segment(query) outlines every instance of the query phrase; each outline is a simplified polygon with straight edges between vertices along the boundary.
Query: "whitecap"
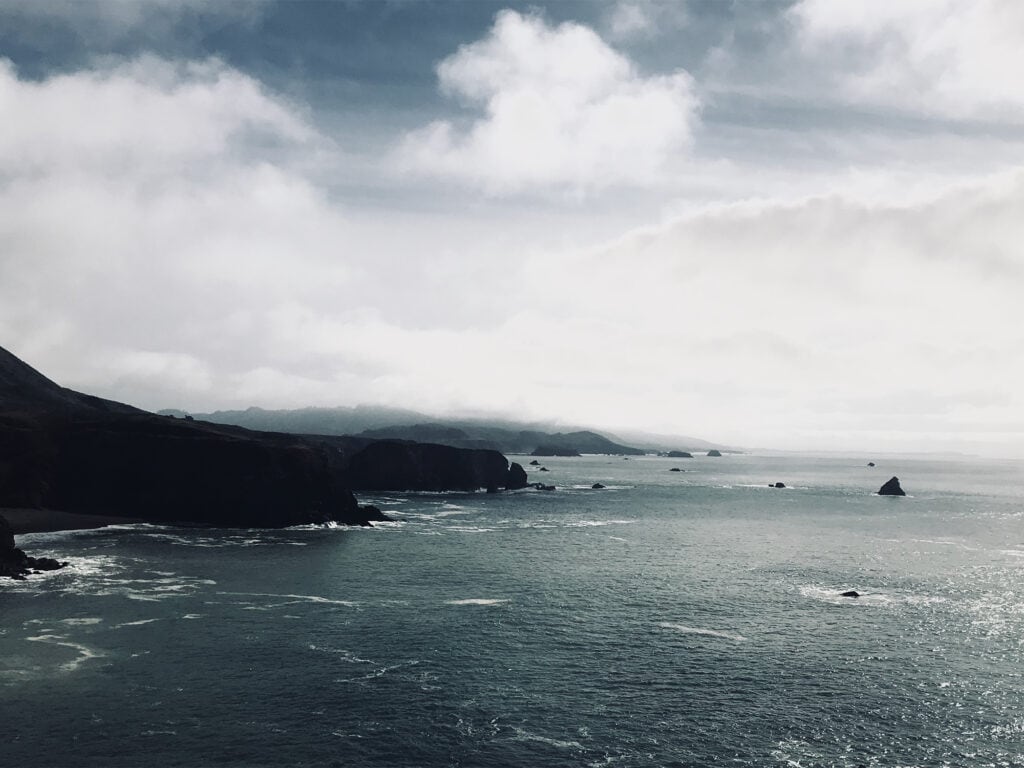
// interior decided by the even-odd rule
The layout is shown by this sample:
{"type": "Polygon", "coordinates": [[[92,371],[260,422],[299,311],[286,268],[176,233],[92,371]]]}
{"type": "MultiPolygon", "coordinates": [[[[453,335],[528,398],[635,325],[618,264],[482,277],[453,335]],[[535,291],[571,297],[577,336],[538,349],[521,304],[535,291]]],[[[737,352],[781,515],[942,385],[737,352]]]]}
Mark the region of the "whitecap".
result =
{"type": "Polygon", "coordinates": [[[264,593],[229,592],[218,592],[219,595],[232,596],[266,597],[277,598],[287,598],[284,602],[269,604],[267,607],[277,607],[304,602],[354,607],[359,604],[352,601],[327,598],[322,596],[314,595],[290,594],[264,593]]]}
{"type": "Polygon", "coordinates": [[[63,671],[74,671],[82,664],[90,659],[103,657],[103,654],[82,644],[69,641],[65,636],[47,634],[46,635],[30,636],[25,639],[35,642],[40,642],[69,648],[78,652],[78,657],[62,664],[57,668],[63,671]]]}
{"type": "Polygon", "coordinates": [[[448,600],[444,602],[449,605],[473,605],[488,606],[501,604],[510,602],[509,599],[470,598],[469,598],[462,599],[448,600]]]}
{"type": "Polygon", "coordinates": [[[562,749],[575,749],[582,750],[583,746],[578,741],[570,740],[557,739],[532,733],[521,728],[514,727],[515,737],[511,740],[518,741],[528,741],[542,743],[562,749]]]}
{"type": "Polygon", "coordinates": [[[691,634],[708,636],[721,638],[739,642],[744,642],[748,639],[741,635],[712,629],[695,627],[669,622],[660,622],[659,626],[663,628],[670,629],[686,634],[691,634]]]}

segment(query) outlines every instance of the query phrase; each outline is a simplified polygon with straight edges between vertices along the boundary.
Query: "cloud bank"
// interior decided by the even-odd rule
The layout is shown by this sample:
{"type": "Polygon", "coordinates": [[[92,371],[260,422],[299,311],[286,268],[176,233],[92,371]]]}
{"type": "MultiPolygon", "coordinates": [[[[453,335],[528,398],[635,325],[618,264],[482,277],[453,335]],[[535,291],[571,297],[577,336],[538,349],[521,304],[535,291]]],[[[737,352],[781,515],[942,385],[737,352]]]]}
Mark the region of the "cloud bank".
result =
{"type": "MultiPolygon", "coordinates": [[[[787,16],[803,47],[783,57],[819,56],[818,78],[836,84],[837,103],[881,106],[880,114],[916,111],[913,160],[893,150],[888,135],[857,136],[838,161],[814,127],[737,128],[720,147],[745,146],[722,163],[727,194],[670,198],[688,169],[713,167],[704,144],[722,123],[698,122],[697,84],[683,71],[650,76],[584,26],[506,11],[481,37],[444,57],[437,73],[448,97],[441,120],[411,134],[394,133],[400,159],[419,180],[381,173],[364,186],[349,174],[344,136],[327,136],[312,106],[298,105],[223,60],[99,59],[87,68],[29,79],[6,61],[0,68],[0,146],[0,342],[64,384],[151,408],[283,407],[370,403],[441,412],[490,411],[593,425],[692,434],[735,444],[790,448],[951,448],[1016,453],[1024,430],[1020,296],[1024,289],[1024,170],[1012,160],[1020,145],[965,129],[946,141],[950,121],[1011,115],[1020,98],[1013,83],[988,84],[960,95],[977,43],[949,38],[928,5],[902,4],[869,19],[806,0],[787,16]],[[821,156],[813,174],[755,143],[782,134],[821,156]],[[871,51],[894,57],[893,85],[908,95],[897,108],[871,51]],[[933,47],[949,66],[929,71],[933,47]]],[[[947,7],[952,20],[990,24],[999,5],[947,7]]],[[[651,31],[637,13],[621,17],[619,33],[639,39],[651,31]]],[[[360,174],[396,156],[357,157],[360,174]]]]}
{"type": "Polygon", "coordinates": [[[1021,121],[1024,117],[1024,82],[1014,74],[1024,70],[1024,6],[1005,0],[981,0],[965,3],[958,0],[908,0],[892,3],[838,3],[827,0],[802,0],[790,10],[806,53],[817,60],[839,57],[831,73],[845,97],[861,103],[893,106],[908,110],[963,119],[991,119],[1021,121]]]}

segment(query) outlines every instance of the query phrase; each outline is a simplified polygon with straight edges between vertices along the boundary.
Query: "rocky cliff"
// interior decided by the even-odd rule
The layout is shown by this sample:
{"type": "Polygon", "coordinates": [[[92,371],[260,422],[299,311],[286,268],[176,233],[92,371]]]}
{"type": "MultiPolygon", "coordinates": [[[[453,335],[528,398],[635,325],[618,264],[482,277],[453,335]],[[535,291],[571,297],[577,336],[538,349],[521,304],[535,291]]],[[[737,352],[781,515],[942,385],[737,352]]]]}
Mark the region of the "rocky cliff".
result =
{"type": "Polygon", "coordinates": [[[359,507],[351,489],[408,490],[470,490],[513,486],[505,457],[494,451],[469,451],[429,445],[408,445],[261,432],[153,414],[62,388],[0,347],[0,507],[25,507],[133,517],[157,521],[264,527],[331,521],[360,525],[381,517],[377,510],[359,507]]]}

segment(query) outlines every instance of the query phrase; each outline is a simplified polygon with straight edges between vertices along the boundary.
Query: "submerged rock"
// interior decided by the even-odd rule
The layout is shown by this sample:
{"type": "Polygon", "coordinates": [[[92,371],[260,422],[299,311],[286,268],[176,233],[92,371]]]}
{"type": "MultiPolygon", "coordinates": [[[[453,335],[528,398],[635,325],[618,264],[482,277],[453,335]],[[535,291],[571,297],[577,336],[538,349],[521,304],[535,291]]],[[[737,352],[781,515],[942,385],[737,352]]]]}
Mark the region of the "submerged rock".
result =
{"type": "Polygon", "coordinates": [[[876,466],[874,462],[870,461],[867,464],[868,467],[874,467],[876,466]]]}
{"type": "Polygon", "coordinates": [[[535,459],[531,461],[528,463],[532,466],[539,466],[540,464],[541,463],[537,460],[535,459]]]}
{"type": "Polygon", "coordinates": [[[682,469],[677,467],[674,467],[669,470],[671,472],[680,472],[684,471],[682,469]]]}
{"type": "Polygon", "coordinates": [[[892,478],[882,485],[878,492],[878,495],[885,495],[906,496],[905,492],[901,487],[898,477],[894,476],[892,478]]]}
{"type": "Polygon", "coordinates": [[[593,489],[602,489],[606,488],[606,486],[600,483],[595,483],[590,487],[593,489]]]}
{"type": "Polygon", "coordinates": [[[850,590],[839,594],[843,597],[856,598],[861,594],[854,590],[850,590]]]}
{"type": "Polygon", "coordinates": [[[552,491],[556,490],[556,486],[552,485],[547,485],[537,482],[533,486],[536,490],[547,491],[552,491]]]}
{"type": "Polygon", "coordinates": [[[774,484],[770,483],[769,482],[768,487],[777,488],[786,488],[785,484],[781,482],[775,482],[774,484]]]}

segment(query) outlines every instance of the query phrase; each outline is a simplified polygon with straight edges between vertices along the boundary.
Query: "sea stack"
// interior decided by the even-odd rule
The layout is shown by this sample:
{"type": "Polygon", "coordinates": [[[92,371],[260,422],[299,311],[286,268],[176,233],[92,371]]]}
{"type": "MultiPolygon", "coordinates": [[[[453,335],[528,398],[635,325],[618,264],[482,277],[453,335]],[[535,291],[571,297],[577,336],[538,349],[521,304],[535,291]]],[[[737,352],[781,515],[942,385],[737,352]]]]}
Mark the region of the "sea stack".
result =
{"type": "Polygon", "coordinates": [[[904,496],[906,495],[900,484],[898,477],[894,476],[892,478],[882,485],[878,492],[878,495],[883,495],[904,496]]]}

